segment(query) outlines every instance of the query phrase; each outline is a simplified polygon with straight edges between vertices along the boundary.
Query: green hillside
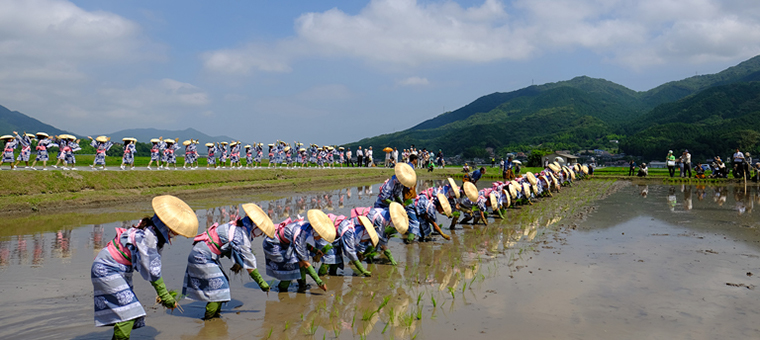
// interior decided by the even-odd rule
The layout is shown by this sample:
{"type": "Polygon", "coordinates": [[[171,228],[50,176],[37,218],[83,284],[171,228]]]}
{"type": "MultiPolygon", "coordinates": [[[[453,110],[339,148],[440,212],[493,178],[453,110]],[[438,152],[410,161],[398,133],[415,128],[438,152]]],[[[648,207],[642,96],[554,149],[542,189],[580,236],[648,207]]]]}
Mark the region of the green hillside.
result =
{"type": "MultiPolygon", "coordinates": [[[[534,148],[575,150],[610,147],[608,143],[610,139],[626,140],[626,136],[634,135],[648,129],[657,129],[653,124],[674,124],[680,122],[700,122],[716,115],[712,106],[727,107],[720,97],[711,96],[706,92],[706,97],[699,96],[704,112],[695,116],[678,112],[683,101],[712,88],[747,83],[760,80],[760,55],[716,74],[698,76],[667,83],[645,92],[637,92],[607,80],[585,77],[577,77],[570,80],[533,86],[507,93],[495,93],[484,96],[457,110],[445,113],[403,131],[364,139],[346,145],[351,147],[362,146],[372,146],[377,147],[414,145],[431,149],[445,149],[449,155],[463,154],[467,157],[482,153],[485,148],[492,148],[498,151],[529,151],[534,148]]],[[[635,155],[648,155],[638,142],[628,141],[628,153],[635,155]]]]}
{"type": "Polygon", "coordinates": [[[622,141],[620,147],[625,153],[642,156],[646,159],[664,159],[668,149],[678,153],[687,148],[698,161],[718,155],[724,158],[731,155],[736,147],[756,153],[760,146],[760,91],[760,82],[748,82],[714,87],[679,101],[659,106],[632,124],[639,131],[622,141]]]}

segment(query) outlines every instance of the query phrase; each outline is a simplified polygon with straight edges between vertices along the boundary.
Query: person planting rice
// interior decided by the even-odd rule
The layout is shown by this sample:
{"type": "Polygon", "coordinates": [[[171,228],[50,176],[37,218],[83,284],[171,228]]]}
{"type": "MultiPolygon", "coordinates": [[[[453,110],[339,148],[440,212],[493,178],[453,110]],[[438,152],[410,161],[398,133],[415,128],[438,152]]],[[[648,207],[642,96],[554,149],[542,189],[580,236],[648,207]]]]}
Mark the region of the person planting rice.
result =
{"type": "Polygon", "coordinates": [[[269,237],[274,237],[275,228],[271,220],[258,205],[251,203],[241,205],[246,215],[242,218],[237,218],[223,225],[214,224],[205,232],[198,235],[194,238],[194,246],[188,257],[188,263],[185,275],[182,294],[188,298],[194,300],[207,302],[203,319],[206,320],[220,316],[222,304],[231,301],[229,279],[222,269],[220,261],[222,257],[230,258],[235,263],[231,269],[236,275],[242,270],[246,270],[248,274],[258,285],[262,291],[269,291],[269,286],[257,270],[256,259],[251,250],[251,240],[258,234],[264,233],[269,237]]]}
{"type": "Polygon", "coordinates": [[[164,246],[176,235],[192,237],[198,232],[198,219],[192,209],[183,201],[173,196],[166,195],[156,197],[151,201],[155,216],[143,218],[138,225],[128,229],[116,228],[117,235],[108,245],[99,252],[91,268],[91,279],[94,291],[94,317],[96,326],[114,326],[113,339],[129,339],[132,329],[137,329],[145,326],[145,311],[141,303],[134,294],[132,276],[135,270],[154,287],[158,296],[157,300],[166,308],[174,309],[178,307],[174,294],[168,291],[163,281],[161,254],[164,246]]]}
{"type": "Polygon", "coordinates": [[[416,185],[416,174],[413,168],[408,163],[399,163],[394,168],[395,174],[389,179],[384,182],[380,187],[378,196],[374,206],[376,208],[380,208],[387,209],[391,202],[406,203],[410,205],[411,201],[405,202],[403,188],[413,189],[416,185]]]}
{"type": "MultiPolygon", "coordinates": [[[[487,227],[488,224],[484,214],[486,207],[486,198],[480,194],[474,184],[470,182],[464,182],[463,187],[465,193],[456,204],[455,208],[463,214],[462,224],[466,223],[472,220],[472,224],[477,224],[481,219],[487,227]]],[[[450,229],[454,229],[457,222],[457,218],[453,218],[450,229]]]]}
{"type": "Polygon", "coordinates": [[[91,140],[90,144],[96,151],[95,157],[93,163],[90,167],[96,169],[95,167],[99,165],[102,167],[102,170],[106,170],[105,159],[107,151],[113,146],[113,142],[110,141],[110,137],[103,136],[99,136],[94,139],[90,136],[87,137],[91,140]]]}
{"type": "Polygon", "coordinates": [[[32,169],[36,171],[36,164],[39,160],[43,162],[43,170],[47,170],[46,164],[49,159],[48,150],[49,147],[57,146],[53,142],[53,140],[47,133],[43,132],[37,132],[36,137],[38,141],[36,148],[37,154],[35,160],[32,165],[32,169]]]}
{"type": "Polygon", "coordinates": [[[477,184],[478,180],[482,177],[482,175],[486,173],[486,169],[482,166],[481,168],[470,173],[464,175],[463,180],[465,182],[470,182],[474,184],[477,184]]]}
{"type": "MultiPolygon", "coordinates": [[[[420,231],[420,241],[425,241],[433,231],[433,229],[445,239],[450,241],[451,237],[443,232],[437,222],[437,214],[442,214],[450,217],[452,213],[450,205],[447,198],[443,194],[439,193],[430,197],[424,194],[418,195],[414,200],[413,206],[416,213],[417,223],[416,221],[417,227],[420,231]]],[[[410,230],[412,223],[410,219],[410,230]]]]}
{"type": "Polygon", "coordinates": [[[379,208],[354,208],[352,211],[352,216],[366,216],[372,223],[379,238],[379,240],[377,248],[368,245],[365,251],[360,257],[360,259],[366,259],[368,263],[374,261],[377,249],[381,250],[388,260],[391,265],[398,265],[387,246],[388,241],[393,234],[398,233],[402,235],[406,234],[409,227],[409,218],[403,206],[397,202],[392,202],[387,209],[379,208]]]}
{"type": "Polygon", "coordinates": [[[151,166],[155,161],[158,165],[160,169],[160,150],[163,138],[159,137],[158,139],[154,138],[149,141],[153,144],[150,150],[150,159],[149,163],[147,167],[148,170],[151,170],[151,166]]]}
{"type": "Polygon", "coordinates": [[[336,240],[330,244],[323,239],[316,241],[317,247],[316,251],[322,253],[321,260],[322,264],[319,270],[319,275],[337,275],[337,269],[344,269],[343,260],[343,255],[347,256],[350,263],[354,265],[357,271],[360,275],[369,277],[372,274],[364,268],[358,256],[365,250],[367,244],[371,244],[375,248],[379,241],[379,237],[371,221],[365,216],[357,216],[349,218],[343,215],[338,216],[330,214],[328,216],[333,220],[336,227],[336,240]]]}
{"type": "Polygon", "coordinates": [[[263,248],[265,255],[267,275],[271,276],[281,281],[278,286],[280,292],[286,292],[292,280],[297,280],[299,291],[304,291],[309,288],[306,283],[306,273],[310,276],[322,290],[326,291],[327,287],[319,277],[309,261],[308,238],[313,237],[314,239],[323,238],[329,243],[333,242],[336,235],[335,228],[331,220],[321,210],[312,209],[307,212],[308,222],[299,216],[296,220],[287,219],[277,226],[273,237],[266,237],[263,242],[263,248]]]}

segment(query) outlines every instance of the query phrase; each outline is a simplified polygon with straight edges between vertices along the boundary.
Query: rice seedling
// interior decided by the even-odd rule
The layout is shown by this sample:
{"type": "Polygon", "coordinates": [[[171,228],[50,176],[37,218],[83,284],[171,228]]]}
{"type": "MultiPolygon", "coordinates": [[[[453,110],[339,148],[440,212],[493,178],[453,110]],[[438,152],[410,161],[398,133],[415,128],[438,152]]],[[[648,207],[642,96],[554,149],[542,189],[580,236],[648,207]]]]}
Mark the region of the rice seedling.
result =
{"type": "Polygon", "coordinates": [[[388,322],[384,327],[381,333],[381,334],[385,334],[386,331],[390,324],[390,322],[388,322]]]}
{"type": "Polygon", "coordinates": [[[336,339],[339,338],[341,331],[340,326],[333,328],[333,332],[336,339]]]}
{"type": "Polygon", "coordinates": [[[304,321],[304,317],[303,313],[300,313],[300,317],[301,321],[304,321]]]}
{"type": "Polygon", "coordinates": [[[462,288],[462,293],[464,293],[466,288],[467,284],[468,283],[464,282],[462,288]]]}
{"type": "Polygon", "coordinates": [[[269,339],[271,336],[273,332],[273,328],[270,328],[270,331],[269,331],[267,336],[266,339],[269,339]]]}
{"type": "Polygon", "coordinates": [[[356,315],[355,313],[352,319],[351,327],[354,328],[356,316],[356,315]]]}
{"type": "Polygon", "coordinates": [[[313,335],[316,333],[317,327],[314,320],[311,320],[313,321],[309,324],[309,328],[304,330],[304,333],[307,335],[313,335]]]}
{"type": "Polygon", "coordinates": [[[362,321],[367,321],[371,319],[373,315],[377,313],[378,311],[379,310],[369,309],[367,310],[365,310],[362,315],[362,321]]]}
{"type": "Polygon", "coordinates": [[[396,317],[395,312],[394,306],[389,308],[389,314],[388,312],[389,318],[389,323],[394,323],[395,317],[396,317]]]}
{"type": "Polygon", "coordinates": [[[285,324],[285,331],[287,331],[289,327],[289,321],[286,321],[285,324]]]}
{"type": "Polygon", "coordinates": [[[447,287],[449,292],[451,295],[454,300],[455,298],[455,292],[453,287],[447,287]]]}
{"type": "Polygon", "coordinates": [[[418,293],[417,303],[415,303],[419,306],[421,300],[423,295],[424,295],[424,292],[423,292],[419,294],[418,293]]]}
{"type": "Polygon", "coordinates": [[[390,295],[383,297],[383,300],[377,309],[377,313],[378,312],[387,305],[392,296],[390,295]]]}
{"type": "Polygon", "coordinates": [[[437,306],[437,303],[435,298],[432,296],[431,295],[431,300],[434,308],[438,307],[437,306]]]}
{"type": "Polygon", "coordinates": [[[420,308],[418,308],[416,314],[416,316],[417,320],[421,320],[422,318],[422,309],[420,308]]]}

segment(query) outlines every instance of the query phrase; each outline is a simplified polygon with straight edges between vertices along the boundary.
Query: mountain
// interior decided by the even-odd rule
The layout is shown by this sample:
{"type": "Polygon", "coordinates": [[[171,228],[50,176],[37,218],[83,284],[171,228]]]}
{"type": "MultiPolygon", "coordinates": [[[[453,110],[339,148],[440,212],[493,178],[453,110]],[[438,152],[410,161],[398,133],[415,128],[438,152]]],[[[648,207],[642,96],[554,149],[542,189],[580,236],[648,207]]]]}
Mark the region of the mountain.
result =
{"type": "Polygon", "coordinates": [[[454,111],[444,113],[403,131],[367,138],[345,145],[381,148],[387,146],[405,147],[413,144],[419,148],[444,149],[448,155],[462,154],[466,157],[472,157],[478,152],[491,147],[499,153],[510,151],[529,151],[536,147],[573,150],[610,147],[609,139],[622,139],[646,129],[659,122],[666,122],[673,115],[672,108],[668,104],[687,98],[711,88],[751,82],[760,80],[760,55],[716,74],[696,76],[664,84],[644,92],[637,92],[610,81],[582,76],[566,81],[532,86],[506,93],[493,93],[479,98],[467,105],[454,111]]]}
{"type": "Polygon", "coordinates": [[[12,131],[16,131],[20,134],[25,131],[28,133],[45,132],[50,135],[69,134],[74,134],[41,122],[38,120],[17,111],[12,111],[3,106],[0,106],[0,134],[11,134],[12,131]]]}
{"type": "Polygon", "coordinates": [[[689,150],[695,161],[711,158],[717,155],[726,161],[736,148],[754,153],[760,149],[760,98],[760,82],[754,81],[713,87],[673,103],[663,104],[641,117],[631,125],[639,131],[622,140],[620,147],[624,152],[650,159],[664,160],[667,150],[673,150],[677,157],[685,149],[689,150]]]}
{"type": "Polygon", "coordinates": [[[225,136],[210,136],[197,130],[190,128],[183,130],[162,130],[151,128],[141,128],[139,129],[130,129],[117,131],[106,135],[110,137],[114,140],[120,140],[125,137],[133,137],[142,142],[148,142],[150,139],[162,137],[169,139],[179,138],[180,142],[185,140],[192,139],[198,140],[203,144],[208,142],[227,141],[236,140],[231,137],[225,136]]]}

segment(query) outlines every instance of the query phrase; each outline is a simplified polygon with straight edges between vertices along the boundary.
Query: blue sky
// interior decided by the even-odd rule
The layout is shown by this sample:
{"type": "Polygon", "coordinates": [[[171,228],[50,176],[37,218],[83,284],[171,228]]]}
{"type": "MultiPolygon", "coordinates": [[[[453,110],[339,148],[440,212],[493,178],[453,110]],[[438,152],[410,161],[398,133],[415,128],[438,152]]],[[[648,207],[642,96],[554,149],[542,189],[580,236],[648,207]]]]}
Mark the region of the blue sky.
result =
{"type": "Polygon", "coordinates": [[[606,79],[639,91],[694,75],[718,72],[760,53],[760,3],[744,1],[688,0],[604,0],[422,1],[400,0],[348,1],[124,1],[0,0],[0,104],[64,129],[83,134],[102,134],[128,128],[197,129],[211,135],[226,135],[248,141],[296,140],[321,144],[339,144],[374,135],[402,130],[490,93],[512,91],[531,85],[565,80],[582,75],[606,79]]]}

